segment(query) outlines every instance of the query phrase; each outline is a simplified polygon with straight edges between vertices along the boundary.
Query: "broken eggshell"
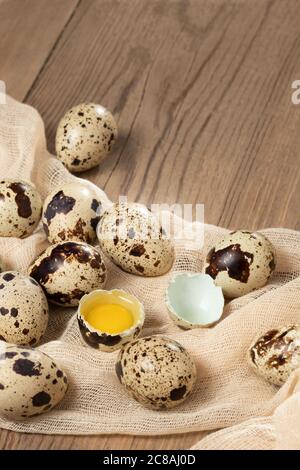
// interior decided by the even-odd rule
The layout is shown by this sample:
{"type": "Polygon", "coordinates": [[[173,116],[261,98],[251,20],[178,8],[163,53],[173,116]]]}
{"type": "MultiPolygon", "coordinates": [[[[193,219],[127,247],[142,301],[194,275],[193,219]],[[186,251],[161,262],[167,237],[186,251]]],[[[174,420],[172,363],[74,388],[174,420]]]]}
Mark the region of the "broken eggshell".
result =
{"type": "Polygon", "coordinates": [[[247,356],[248,362],[258,375],[262,376],[266,380],[274,385],[281,386],[286,382],[292,372],[300,366],[300,325],[291,325],[289,326],[270,330],[257,338],[250,347],[247,356]]]}
{"type": "Polygon", "coordinates": [[[214,283],[213,279],[207,274],[195,273],[182,273],[176,275],[170,282],[166,292],[166,304],[171,318],[180,327],[187,329],[212,326],[221,318],[224,306],[224,299],[221,287],[217,287],[214,283]]]}
{"type": "Polygon", "coordinates": [[[85,342],[90,346],[101,351],[110,352],[120,348],[124,344],[132,340],[138,336],[142,329],[145,317],[144,308],[142,304],[137,298],[121,289],[115,289],[110,291],[98,289],[88,294],[81,298],[78,309],[77,318],[81,334],[85,342]],[[121,306],[130,311],[134,320],[133,324],[130,328],[115,334],[108,333],[95,328],[90,324],[88,322],[85,317],[89,310],[96,305],[102,305],[104,304],[116,304],[121,306]]]}
{"type": "Polygon", "coordinates": [[[270,241],[262,233],[252,232],[243,230],[229,233],[209,251],[204,268],[204,272],[212,277],[216,285],[222,287],[223,293],[226,298],[231,299],[239,297],[264,286],[275,268],[275,250],[270,241]]]}

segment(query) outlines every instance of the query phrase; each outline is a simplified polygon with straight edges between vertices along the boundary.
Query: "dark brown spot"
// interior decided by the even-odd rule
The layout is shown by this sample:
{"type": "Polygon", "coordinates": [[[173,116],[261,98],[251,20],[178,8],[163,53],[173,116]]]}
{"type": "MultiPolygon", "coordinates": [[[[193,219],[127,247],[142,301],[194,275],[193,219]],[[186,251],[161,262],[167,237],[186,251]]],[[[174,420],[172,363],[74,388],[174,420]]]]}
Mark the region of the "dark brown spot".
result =
{"type": "Polygon", "coordinates": [[[2,274],[4,275],[2,276],[5,281],[8,282],[14,279],[15,277],[15,275],[11,273],[4,273],[6,274],[2,274]]]}
{"type": "Polygon", "coordinates": [[[129,252],[130,255],[135,257],[139,257],[143,255],[145,252],[146,251],[144,246],[141,244],[135,244],[131,249],[129,252]]]}
{"type": "Polygon", "coordinates": [[[102,206],[100,202],[101,201],[95,200],[97,199],[93,199],[91,204],[91,208],[93,211],[97,213],[97,215],[100,215],[100,210],[102,206]]]}
{"type": "Polygon", "coordinates": [[[158,267],[160,263],[160,260],[158,260],[154,263],[154,267],[158,267]]]}
{"type": "Polygon", "coordinates": [[[239,244],[234,244],[216,251],[215,251],[214,247],[208,254],[207,261],[209,265],[206,269],[206,273],[210,275],[214,280],[220,271],[227,271],[228,275],[233,279],[237,280],[243,283],[247,283],[249,277],[250,271],[250,266],[253,261],[253,254],[246,252],[242,251],[239,244]]]}
{"type": "Polygon", "coordinates": [[[30,376],[28,377],[35,376],[40,376],[41,374],[41,365],[40,363],[36,363],[28,359],[18,359],[14,362],[13,367],[13,371],[17,374],[24,376],[30,376]]]}
{"type": "Polygon", "coordinates": [[[285,358],[283,354],[275,355],[275,354],[271,356],[267,362],[267,366],[270,368],[274,368],[277,369],[282,366],[286,363],[289,357],[289,355],[286,357],[285,358]]]}
{"type": "Polygon", "coordinates": [[[144,267],[138,264],[134,264],[135,269],[139,272],[142,273],[144,272],[144,267]]]}
{"type": "Polygon", "coordinates": [[[22,332],[25,336],[26,335],[29,333],[29,330],[25,328],[22,330],[22,332]]]}
{"type": "Polygon", "coordinates": [[[7,359],[11,359],[15,357],[18,353],[16,352],[6,352],[0,355],[0,360],[7,359]]]}
{"type": "Polygon", "coordinates": [[[183,386],[172,390],[170,394],[170,398],[172,401],[176,401],[182,399],[184,396],[186,392],[186,387],[184,384],[183,386]]]}
{"type": "Polygon", "coordinates": [[[119,237],[117,235],[113,238],[113,242],[115,246],[117,245],[119,241],[119,237]]]}
{"type": "Polygon", "coordinates": [[[18,209],[18,215],[23,218],[27,218],[31,216],[32,214],[31,203],[30,199],[26,194],[26,186],[22,183],[10,183],[9,188],[16,194],[15,199],[18,209]]]}
{"type": "Polygon", "coordinates": [[[72,165],[77,166],[81,163],[81,160],[80,159],[76,157],[74,160],[73,158],[72,165]]]}
{"type": "Polygon", "coordinates": [[[3,384],[0,383],[0,390],[4,390],[4,388],[5,388],[3,384]]]}
{"type": "Polygon", "coordinates": [[[57,370],[56,374],[58,378],[64,377],[63,376],[63,372],[61,370],[57,370]]]}
{"type": "Polygon", "coordinates": [[[11,307],[11,311],[10,313],[12,317],[17,317],[18,315],[18,309],[13,307],[12,309],[11,307]]]}
{"type": "Polygon", "coordinates": [[[0,310],[0,314],[3,316],[7,315],[9,313],[9,309],[4,308],[6,307],[1,307],[0,310]]]}
{"type": "Polygon", "coordinates": [[[51,400],[51,397],[47,392],[43,391],[38,393],[32,397],[32,403],[34,407],[40,407],[46,405],[48,405],[51,400]]]}
{"type": "Polygon", "coordinates": [[[66,214],[70,212],[73,208],[76,202],[76,201],[73,197],[67,196],[66,196],[62,190],[61,190],[54,195],[52,199],[47,206],[46,210],[44,212],[44,216],[50,226],[51,221],[56,215],[57,214],[66,214]]]}

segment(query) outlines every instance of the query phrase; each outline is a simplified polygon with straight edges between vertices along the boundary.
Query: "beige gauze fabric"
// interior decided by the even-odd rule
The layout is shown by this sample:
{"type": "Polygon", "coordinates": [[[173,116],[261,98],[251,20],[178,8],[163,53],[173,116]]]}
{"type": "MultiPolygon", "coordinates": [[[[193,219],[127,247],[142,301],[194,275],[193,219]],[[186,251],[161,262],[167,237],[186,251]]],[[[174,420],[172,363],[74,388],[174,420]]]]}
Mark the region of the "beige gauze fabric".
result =
{"type": "MultiPolygon", "coordinates": [[[[208,250],[227,230],[205,224],[204,248],[196,251],[193,242],[176,241],[176,261],[171,272],[159,278],[144,278],[125,273],[106,259],[109,274],[107,288],[122,288],[137,296],[145,304],[146,318],[143,335],[156,334],[167,335],[183,344],[194,358],[197,364],[198,378],[194,392],[181,406],[172,410],[159,412],[146,409],[132,399],[118,382],[114,369],[117,352],[109,353],[98,352],[83,344],[79,333],[74,309],[51,307],[49,327],[39,349],[53,357],[67,372],[70,384],[66,397],[53,411],[26,421],[16,422],[0,419],[0,427],[21,432],[52,434],[80,434],[125,433],[139,435],[152,435],[198,431],[211,431],[195,448],[203,449],[246,449],[300,448],[300,372],[296,371],[280,390],[255,375],[245,361],[246,351],[255,336],[277,326],[300,322],[300,233],[282,228],[262,230],[275,246],[277,251],[277,268],[267,286],[227,304],[221,321],[213,328],[184,331],[175,326],[169,318],[164,302],[164,293],[173,272],[190,271],[197,272],[202,270],[203,260],[208,250]]],[[[32,181],[44,197],[52,189],[67,181],[76,180],[46,149],[43,123],[37,111],[28,106],[7,98],[7,105],[0,105],[0,178],[18,178],[32,181]]],[[[29,264],[47,245],[43,231],[40,225],[33,235],[25,239],[0,239],[0,255],[7,268],[25,272],[29,264]]],[[[107,198],[99,188],[100,197],[107,198]]]]}

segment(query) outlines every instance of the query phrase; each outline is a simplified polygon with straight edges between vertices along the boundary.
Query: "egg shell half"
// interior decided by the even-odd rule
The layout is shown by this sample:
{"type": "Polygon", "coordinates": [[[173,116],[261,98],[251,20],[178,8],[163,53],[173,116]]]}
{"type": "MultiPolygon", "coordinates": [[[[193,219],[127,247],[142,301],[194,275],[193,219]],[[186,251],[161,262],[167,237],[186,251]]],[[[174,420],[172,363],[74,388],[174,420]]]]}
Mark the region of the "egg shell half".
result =
{"type": "Polygon", "coordinates": [[[165,300],[168,311],[171,318],[178,326],[184,329],[203,328],[213,326],[222,316],[224,305],[224,299],[222,289],[214,284],[213,279],[208,275],[200,273],[193,273],[185,272],[174,275],[170,282],[166,292],[165,300]]]}
{"type": "Polygon", "coordinates": [[[114,204],[103,214],[97,228],[97,234],[102,251],[118,266],[125,271],[142,276],[159,276],[164,274],[170,270],[174,261],[174,248],[170,239],[166,237],[163,229],[154,215],[144,205],[136,203],[121,203],[114,204]]]}
{"type": "Polygon", "coordinates": [[[21,273],[14,271],[0,273],[0,340],[12,343],[24,345],[28,344],[32,345],[36,345],[43,335],[47,327],[48,321],[48,303],[45,295],[39,284],[33,279],[21,273]]]}
{"type": "Polygon", "coordinates": [[[116,366],[116,373],[121,383],[134,398],[143,405],[158,410],[172,408],[183,402],[190,394],[194,386],[196,379],[196,368],[194,360],[185,349],[177,342],[165,337],[151,336],[136,340],[127,344],[120,350],[116,366]]]}
{"type": "Polygon", "coordinates": [[[66,374],[53,361],[50,357],[40,351],[31,348],[8,344],[0,341],[0,416],[10,419],[16,420],[29,418],[51,410],[55,406],[62,400],[67,390],[68,384],[66,374]]]}
{"type": "Polygon", "coordinates": [[[281,386],[286,382],[292,372],[300,366],[300,325],[290,325],[279,329],[275,328],[267,332],[263,335],[257,338],[251,345],[247,356],[248,362],[255,371],[266,380],[274,385],[281,386]]]}
{"type": "Polygon", "coordinates": [[[40,221],[42,209],[42,201],[40,196],[35,187],[26,182],[17,180],[2,180],[0,183],[0,237],[11,237],[24,238],[30,235],[35,229],[40,221]]]}
{"type": "Polygon", "coordinates": [[[265,285],[275,268],[276,263],[275,258],[275,250],[271,243],[265,236],[260,233],[255,233],[248,231],[236,231],[225,236],[215,247],[211,249],[207,256],[204,271],[213,278],[216,285],[222,288],[224,296],[229,299],[238,297],[246,294],[265,285]]]}
{"type": "Polygon", "coordinates": [[[85,243],[69,241],[56,244],[49,247],[41,254],[29,268],[29,275],[35,279],[45,290],[48,300],[55,304],[65,306],[77,306],[81,297],[95,289],[104,287],[107,278],[106,271],[106,267],[98,250],[95,248],[85,243]]]}
{"type": "Polygon", "coordinates": [[[68,110],[59,123],[56,135],[56,150],[57,156],[67,168],[70,172],[79,172],[90,169],[98,165],[110,151],[117,137],[117,125],[113,116],[108,110],[99,104],[91,103],[82,103],[68,110]]]}
{"type": "Polygon", "coordinates": [[[96,228],[99,221],[102,210],[102,204],[95,191],[88,187],[75,183],[70,183],[57,188],[48,195],[44,203],[42,218],[43,226],[48,239],[52,243],[57,243],[68,240],[81,241],[89,243],[93,243],[96,239],[96,228]]]}
{"type": "Polygon", "coordinates": [[[80,300],[77,318],[81,334],[85,342],[90,346],[105,352],[110,352],[120,348],[124,344],[138,337],[143,327],[145,316],[144,308],[137,298],[121,289],[115,289],[110,291],[100,290],[96,290],[85,296],[80,300]],[[86,321],[84,314],[84,309],[95,300],[99,297],[105,301],[105,303],[115,303],[120,305],[131,311],[134,317],[134,323],[131,328],[117,334],[110,334],[96,329],[86,321]]]}

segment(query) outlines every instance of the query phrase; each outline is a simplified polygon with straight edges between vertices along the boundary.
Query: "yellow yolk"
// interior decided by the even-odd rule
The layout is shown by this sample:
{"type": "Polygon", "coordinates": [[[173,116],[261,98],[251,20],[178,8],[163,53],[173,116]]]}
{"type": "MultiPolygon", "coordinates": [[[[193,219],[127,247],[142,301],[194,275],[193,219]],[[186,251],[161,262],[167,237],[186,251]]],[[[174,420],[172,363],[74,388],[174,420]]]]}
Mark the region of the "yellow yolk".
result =
{"type": "Polygon", "coordinates": [[[85,316],[88,323],[94,328],[103,332],[110,334],[117,334],[122,332],[133,326],[134,320],[132,313],[124,307],[120,305],[116,304],[105,304],[101,305],[98,305],[92,308],[85,316]]]}

